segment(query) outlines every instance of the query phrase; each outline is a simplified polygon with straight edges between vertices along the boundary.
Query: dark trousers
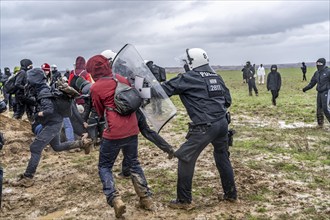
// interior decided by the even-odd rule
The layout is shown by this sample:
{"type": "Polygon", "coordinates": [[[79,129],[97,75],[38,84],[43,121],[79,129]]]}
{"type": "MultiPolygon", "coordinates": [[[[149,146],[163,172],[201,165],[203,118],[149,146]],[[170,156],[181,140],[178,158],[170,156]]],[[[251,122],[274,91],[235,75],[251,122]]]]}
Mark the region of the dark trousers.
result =
{"type": "Polygon", "coordinates": [[[318,92],[317,95],[317,109],[316,113],[318,125],[323,125],[324,123],[324,114],[329,122],[330,122],[330,113],[328,110],[328,106],[327,102],[328,96],[328,91],[323,91],[325,92],[318,92]]]}
{"type": "Polygon", "coordinates": [[[16,107],[14,111],[14,118],[19,119],[21,119],[24,114],[26,109],[26,105],[24,104],[20,98],[21,97],[16,97],[16,107]]]}
{"type": "Polygon", "coordinates": [[[97,140],[97,139],[102,137],[102,135],[104,128],[105,122],[100,120],[98,116],[96,114],[92,113],[87,122],[89,126],[87,129],[87,131],[90,137],[93,141],[95,144],[97,140]]]}
{"type": "Polygon", "coordinates": [[[307,73],[303,73],[303,81],[307,81],[306,74],[307,73]]]}
{"type": "Polygon", "coordinates": [[[200,154],[209,143],[212,143],[214,148],[213,153],[214,159],[219,173],[225,198],[237,198],[236,186],[235,185],[233,169],[229,158],[228,145],[228,125],[227,120],[224,118],[209,125],[201,126],[191,127],[187,135],[187,140],[175,153],[179,160],[178,165],[177,195],[177,199],[181,202],[191,203],[192,199],[192,182],[196,161],[200,154]]]}
{"type": "Polygon", "coordinates": [[[276,98],[278,98],[279,94],[279,90],[271,90],[272,96],[272,101],[273,105],[276,105],[276,98]]]}
{"type": "Polygon", "coordinates": [[[112,170],[113,166],[118,155],[121,149],[124,155],[124,159],[128,161],[129,167],[134,188],[137,193],[139,197],[144,197],[152,195],[149,188],[148,188],[146,179],[143,171],[140,165],[138,158],[138,139],[137,135],[122,139],[114,140],[103,139],[101,143],[99,157],[99,162],[98,166],[100,178],[103,185],[103,191],[106,197],[109,204],[112,205],[112,200],[119,195],[118,191],[116,190],[112,170]]]}
{"type": "Polygon", "coordinates": [[[249,78],[248,83],[249,94],[252,95],[252,88],[257,96],[258,93],[258,90],[256,86],[255,79],[253,78],[254,79],[250,79],[249,78]]]}
{"type": "Polygon", "coordinates": [[[3,92],[4,100],[9,107],[9,109],[12,109],[14,104],[13,95],[9,94],[5,91],[3,92]]]}
{"type": "Polygon", "coordinates": [[[14,118],[19,119],[21,119],[26,111],[27,117],[31,123],[33,121],[34,107],[35,106],[28,105],[25,103],[24,98],[23,96],[17,96],[16,99],[16,109],[14,111],[14,118]]]}
{"type": "MultiPolygon", "coordinates": [[[[141,133],[145,138],[153,143],[161,150],[167,153],[170,153],[172,149],[172,146],[161,137],[158,133],[151,129],[147,123],[146,119],[142,112],[139,109],[136,113],[138,121],[138,125],[141,133]]],[[[124,159],[122,163],[122,174],[126,176],[129,176],[130,174],[129,169],[128,162],[124,159]]]]}
{"type": "Polygon", "coordinates": [[[45,125],[42,130],[35,138],[30,147],[31,156],[28,165],[24,174],[25,176],[29,177],[33,177],[36,171],[38,165],[40,161],[42,151],[48,144],[57,152],[67,150],[69,150],[71,146],[72,146],[74,142],[65,142],[61,143],[60,140],[60,131],[62,126],[62,122],[51,125],[45,125]]]}

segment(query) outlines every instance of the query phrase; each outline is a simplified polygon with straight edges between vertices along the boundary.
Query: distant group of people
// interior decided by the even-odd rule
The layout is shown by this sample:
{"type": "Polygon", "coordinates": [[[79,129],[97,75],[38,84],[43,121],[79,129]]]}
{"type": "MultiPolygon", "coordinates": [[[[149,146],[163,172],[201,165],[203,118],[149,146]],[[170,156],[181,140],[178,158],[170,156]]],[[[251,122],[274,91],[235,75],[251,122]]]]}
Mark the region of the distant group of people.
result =
{"type": "MultiPolygon", "coordinates": [[[[11,185],[29,187],[34,183],[33,178],[40,160],[42,151],[48,144],[56,151],[60,151],[79,148],[84,149],[86,154],[90,152],[91,143],[100,144],[98,168],[104,194],[109,205],[114,208],[115,215],[119,218],[126,212],[126,206],[116,188],[112,169],[118,154],[122,151],[124,158],[119,176],[126,178],[131,178],[141,208],[151,211],[155,210],[152,194],[138,158],[138,136],[139,132],[163,151],[167,153],[170,158],[176,157],[178,161],[177,193],[176,198],[168,203],[171,208],[189,210],[194,208],[192,196],[192,183],[196,162],[200,154],[208,144],[212,144],[215,163],[220,176],[223,193],[219,200],[233,202],[237,201],[237,191],[234,178],[234,174],[229,155],[229,146],[228,125],[231,121],[227,110],[231,105],[232,101],[230,92],[221,76],[211,68],[207,52],[200,48],[187,49],[183,59],[185,72],[169,80],[157,80],[162,82],[161,87],[169,98],[174,95],[179,96],[191,120],[185,142],[176,150],[157,133],[150,128],[142,111],[138,110],[128,115],[121,115],[116,109],[115,99],[117,84],[120,83],[132,86],[131,80],[112,71],[113,63],[117,54],[111,50],[106,50],[101,53],[90,58],[87,62],[82,56],[77,57],[74,70],[67,70],[64,75],[57,71],[57,66],[45,63],[39,68],[33,68],[32,60],[26,59],[21,60],[21,67],[17,74],[17,90],[15,98],[18,103],[14,115],[14,119],[20,119],[26,111],[36,137],[30,146],[31,156],[25,172],[11,185]],[[54,100],[53,94],[58,91],[66,93],[72,102],[71,109],[73,113],[67,117],[61,114],[54,100]],[[66,139],[61,142],[61,131],[64,126],[66,139]],[[84,107],[82,112],[77,111],[80,104],[84,107]]],[[[321,58],[316,62],[317,70],[308,86],[303,89],[304,92],[316,85],[318,93],[317,102],[318,125],[322,124],[321,109],[330,121],[330,113],[326,110],[327,104],[327,93],[330,88],[330,71],[325,65],[325,59],[321,58]]],[[[267,90],[272,92],[272,104],[275,105],[281,86],[281,76],[277,69],[277,65],[272,65],[271,70],[267,77],[267,90]]],[[[242,70],[244,83],[248,83],[249,95],[252,96],[252,89],[259,96],[255,81],[256,76],[255,67],[248,61],[242,70]]],[[[264,84],[265,78],[264,68],[261,64],[257,71],[259,84],[264,84]]],[[[159,67],[150,62],[148,66],[152,74],[160,73],[159,67]]]]}

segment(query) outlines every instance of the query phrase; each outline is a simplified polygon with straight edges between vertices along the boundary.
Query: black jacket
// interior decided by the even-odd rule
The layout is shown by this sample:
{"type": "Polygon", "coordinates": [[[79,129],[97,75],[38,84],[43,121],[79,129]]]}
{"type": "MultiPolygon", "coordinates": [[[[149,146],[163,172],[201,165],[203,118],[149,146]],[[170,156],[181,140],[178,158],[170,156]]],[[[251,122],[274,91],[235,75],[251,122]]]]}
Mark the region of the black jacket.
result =
{"type": "Polygon", "coordinates": [[[0,82],[2,82],[4,84],[9,78],[12,74],[11,73],[9,68],[7,67],[4,68],[5,71],[3,75],[2,73],[2,76],[0,78],[0,82]]]}
{"type": "Polygon", "coordinates": [[[32,61],[28,59],[24,59],[20,61],[21,66],[20,70],[17,74],[15,84],[15,88],[16,86],[17,90],[15,93],[16,96],[20,97],[24,95],[24,90],[25,86],[27,83],[27,74],[26,72],[31,68],[30,65],[32,65],[32,61]]]}
{"type": "Polygon", "coordinates": [[[312,88],[317,84],[316,90],[319,92],[323,92],[329,90],[330,88],[330,70],[326,65],[322,70],[318,71],[316,71],[311,79],[310,83],[302,90],[305,91],[306,91],[312,88]]]}
{"type": "Polygon", "coordinates": [[[168,96],[179,95],[181,100],[187,111],[190,118],[194,124],[203,124],[219,120],[225,116],[227,109],[231,104],[231,98],[229,90],[226,86],[222,78],[209,67],[209,65],[205,65],[203,66],[179,75],[172,79],[163,83],[162,86],[168,96]]]}
{"type": "Polygon", "coordinates": [[[272,71],[268,74],[267,79],[267,90],[275,90],[279,91],[281,87],[281,77],[280,73],[275,70],[276,71],[272,71]]]}
{"type": "Polygon", "coordinates": [[[307,71],[307,69],[306,65],[302,65],[301,70],[303,71],[301,72],[305,74],[307,71]]]}
{"type": "Polygon", "coordinates": [[[254,74],[255,76],[255,70],[252,65],[245,65],[243,69],[242,70],[243,74],[243,78],[248,79],[248,80],[251,79],[255,79],[254,74]]]}
{"type": "Polygon", "coordinates": [[[46,83],[44,84],[38,84],[34,85],[36,90],[36,101],[37,99],[36,116],[35,114],[36,120],[44,126],[49,125],[55,124],[64,122],[63,121],[63,117],[57,112],[56,112],[53,98],[50,98],[51,88],[46,83]],[[43,117],[41,117],[37,116],[37,113],[42,111],[43,113],[43,117]],[[46,98],[41,98],[44,97],[46,98]]]}

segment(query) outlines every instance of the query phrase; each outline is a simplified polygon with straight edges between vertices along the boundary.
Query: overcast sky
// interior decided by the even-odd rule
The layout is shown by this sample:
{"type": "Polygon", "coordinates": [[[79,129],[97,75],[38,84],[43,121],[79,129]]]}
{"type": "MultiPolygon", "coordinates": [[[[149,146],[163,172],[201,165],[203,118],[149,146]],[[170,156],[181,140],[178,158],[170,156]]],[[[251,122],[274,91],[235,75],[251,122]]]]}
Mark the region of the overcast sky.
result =
{"type": "Polygon", "coordinates": [[[76,57],[80,55],[87,59],[107,49],[118,51],[127,43],[133,44],[144,59],[153,61],[160,66],[169,67],[180,66],[175,58],[184,53],[186,48],[201,47],[208,53],[211,65],[242,65],[249,59],[252,63],[277,64],[284,63],[315,62],[318,58],[323,57],[329,60],[330,56],[330,0],[298,1],[151,1],[7,1],[1,0],[1,69],[8,66],[11,70],[18,65],[21,59],[27,58],[31,59],[36,67],[44,63],[55,64],[62,70],[66,68],[72,68],[76,57]]]}

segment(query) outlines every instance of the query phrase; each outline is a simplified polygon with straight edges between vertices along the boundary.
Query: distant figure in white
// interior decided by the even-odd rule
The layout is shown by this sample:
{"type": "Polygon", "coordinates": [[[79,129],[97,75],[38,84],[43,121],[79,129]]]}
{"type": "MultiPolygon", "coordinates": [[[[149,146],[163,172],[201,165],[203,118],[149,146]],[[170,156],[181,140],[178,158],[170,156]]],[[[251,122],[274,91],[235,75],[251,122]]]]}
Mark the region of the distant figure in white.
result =
{"type": "Polygon", "coordinates": [[[264,84],[265,76],[265,70],[262,63],[261,65],[260,63],[260,66],[259,66],[257,71],[258,81],[259,86],[260,84],[264,84]]]}

